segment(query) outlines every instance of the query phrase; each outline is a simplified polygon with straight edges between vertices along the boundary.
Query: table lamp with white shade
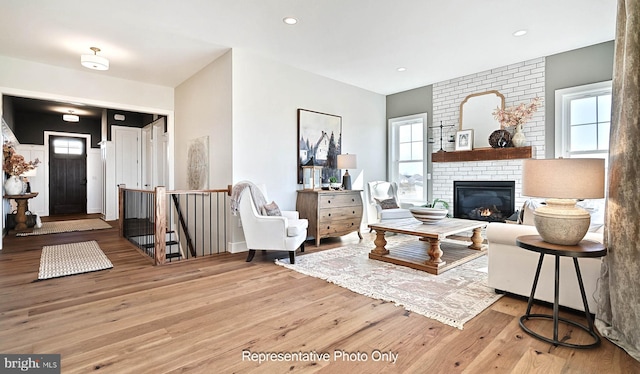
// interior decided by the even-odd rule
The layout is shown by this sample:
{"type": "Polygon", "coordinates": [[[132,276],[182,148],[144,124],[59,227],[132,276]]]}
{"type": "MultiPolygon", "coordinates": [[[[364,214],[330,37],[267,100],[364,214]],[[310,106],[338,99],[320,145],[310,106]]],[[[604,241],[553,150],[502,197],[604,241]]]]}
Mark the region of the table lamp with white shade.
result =
{"type": "Polygon", "coordinates": [[[337,156],[337,169],[346,169],[345,173],[343,177],[342,185],[345,190],[352,190],[351,177],[349,174],[348,169],[354,169],[357,167],[356,154],[341,154],[337,156]]]}
{"type": "Polygon", "coordinates": [[[561,159],[527,159],[523,161],[522,178],[522,194],[526,196],[546,198],[546,204],[539,207],[534,211],[534,221],[536,229],[544,241],[554,244],[567,245],[575,245],[583,239],[589,229],[591,218],[589,212],[575,205],[578,199],[595,199],[604,198],[604,190],[605,174],[604,159],[571,158],[561,159]]]}

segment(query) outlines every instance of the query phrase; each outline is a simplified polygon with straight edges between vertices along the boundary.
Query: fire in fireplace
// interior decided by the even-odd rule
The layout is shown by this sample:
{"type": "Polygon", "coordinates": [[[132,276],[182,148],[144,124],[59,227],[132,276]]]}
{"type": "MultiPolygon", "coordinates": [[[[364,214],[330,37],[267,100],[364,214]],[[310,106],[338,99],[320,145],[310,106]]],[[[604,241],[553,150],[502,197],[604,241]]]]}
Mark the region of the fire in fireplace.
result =
{"type": "Polygon", "coordinates": [[[495,222],[503,222],[514,213],[515,201],[515,181],[454,181],[454,217],[495,222]]]}

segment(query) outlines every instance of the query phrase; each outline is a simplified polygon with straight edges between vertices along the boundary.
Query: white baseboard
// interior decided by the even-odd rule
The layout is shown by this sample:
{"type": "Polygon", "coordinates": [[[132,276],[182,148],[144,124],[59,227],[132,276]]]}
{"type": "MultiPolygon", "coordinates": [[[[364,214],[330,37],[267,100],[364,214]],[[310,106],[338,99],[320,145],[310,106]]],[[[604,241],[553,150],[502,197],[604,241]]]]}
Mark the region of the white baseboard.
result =
{"type": "Polygon", "coordinates": [[[232,243],[234,242],[228,242],[228,249],[229,253],[236,253],[247,252],[248,250],[247,245],[246,247],[246,242],[242,241],[243,242],[238,242],[232,243]]]}

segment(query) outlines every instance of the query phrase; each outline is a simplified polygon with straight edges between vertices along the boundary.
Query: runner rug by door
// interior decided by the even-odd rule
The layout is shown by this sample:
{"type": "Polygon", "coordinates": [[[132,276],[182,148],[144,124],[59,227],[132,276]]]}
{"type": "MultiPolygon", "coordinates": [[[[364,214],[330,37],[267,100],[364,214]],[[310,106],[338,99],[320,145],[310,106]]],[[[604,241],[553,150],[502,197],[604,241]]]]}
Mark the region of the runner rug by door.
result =
{"type": "MultiPolygon", "coordinates": [[[[434,275],[421,271],[385,262],[369,259],[368,254],[376,245],[370,240],[363,240],[361,243],[329,250],[296,256],[295,264],[291,265],[288,259],[275,260],[277,264],[307,275],[325,280],[360,294],[377,299],[393,302],[409,311],[417,313],[462,330],[464,323],[470,320],[499,299],[503,295],[496,294],[492,288],[488,287],[488,256],[482,256],[438,275],[434,275]]],[[[393,246],[403,241],[417,239],[403,235],[388,238],[387,248],[393,252],[393,246]]]]}
{"type": "Polygon", "coordinates": [[[15,235],[17,236],[24,236],[41,235],[59,233],[79,231],[84,231],[113,228],[110,224],[100,219],[81,219],[77,220],[72,220],[48,222],[43,222],[41,228],[35,228],[30,232],[20,232],[15,235]]]}
{"type": "Polygon", "coordinates": [[[38,278],[40,280],[90,272],[112,268],[113,265],[101,249],[96,241],[86,241],[59,245],[47,246],[43,247],[40,262],[38,278]]]}

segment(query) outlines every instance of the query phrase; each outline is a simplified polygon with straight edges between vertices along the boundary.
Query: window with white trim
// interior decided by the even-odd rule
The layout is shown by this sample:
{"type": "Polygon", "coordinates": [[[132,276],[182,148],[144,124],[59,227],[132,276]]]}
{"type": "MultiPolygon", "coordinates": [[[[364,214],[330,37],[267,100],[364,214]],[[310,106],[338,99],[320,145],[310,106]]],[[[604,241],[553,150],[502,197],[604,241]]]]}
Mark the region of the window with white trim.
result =
{"type": "MultiPolygon", "coordinates": [[[[606,181],[606,173],[608,166],[609,135],[611,122],[612,81],[598,83],[556,90],[555,96],[556,150],[556,157],[573,158],[605,158],[605,188],[607,188],[606,181]]],[[[594,199],[580,202],[580,205],[591,212],[591,223],[594,228],[604,223],[604,199],[594,199]]]]}
{"type": "Polygon", "coordinates": [[[389,119],[389,157],[388,166],[390,182],[396,182],[398,186],[398,198],[404,202],[417,202],[424,203],[427,199],[427,159],[426,155],[427,149],[425,140],[427,123],[427,113],[389,119]]]}
{"type": "Polygon", "coordinates": [[[611,115],[611,104],[612,90],[611,81],[607,81],[588,85],[573,87],[556,91],[556,157],[584,157],[607,158],[609,146],[609,138],[611,115]]]}

